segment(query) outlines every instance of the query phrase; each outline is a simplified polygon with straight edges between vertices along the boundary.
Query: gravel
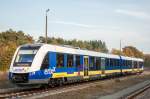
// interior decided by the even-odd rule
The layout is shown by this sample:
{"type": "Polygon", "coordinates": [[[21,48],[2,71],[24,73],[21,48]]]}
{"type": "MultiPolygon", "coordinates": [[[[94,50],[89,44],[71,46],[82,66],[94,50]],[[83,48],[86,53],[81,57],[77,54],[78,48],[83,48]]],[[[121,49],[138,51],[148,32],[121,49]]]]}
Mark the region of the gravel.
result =
{"type": "Polygon", "coordinates": [[[105,83],[101,83],[101,81],[99,81],[99,85],[98,85],[91,87],[90,87],[83,89],[78,90],[65,93],[66,92],[62,93],[61,93],[57,95],[53,95],[46,97],[43,98],[46,99],[51,99],[49,98],[54,99],[97,99],[103,96],[104,96],[108,95],[113,94],[126,88],[130,87],[134,85],[150,79],[150,71],[149,73],[145,72],[147,73],[142,75],[137,75],[133,77],[128,77],[127,79],[121,80],[110,80],[105,83]]]}
{"type": "MultiPolygon", "coordinates": [[[[113,80],[114,79],[104,82],[106,83],[102,83],[102,80],[101,82],[100,80],[98,85],[86,88],[73,91],[72,91],[65,93],[66,92],[55,95],[51,95],[46,97],[41,98],[47,99],[51,99],[49,98],[54,99],[97,99],[103,96],[109,95],[117,92],[124,89],[134,85],[138,83],[140,83],[146,80],[149,80],[150,78],[150,70],[148,70],[144,72],[145,73],[141,75],[131,76],[127,77],[127,79],[119,80],[121,79],[113,80]]],[[[0,81],[0,90],[3,89],[16,87],[7,80],[7,74],[5,73],[6,74],[1,73],[0,78],[1,76],[0,81]]],[[[150,97],[150,95],[148,94],[150,91],[149,89],[148,92],[142,93],[145,95],[142,95],[136,98],[137,99],[150,99],[146,97],[150,97]],[[141,98],[139,97],[144,96],[141,98]]]]}

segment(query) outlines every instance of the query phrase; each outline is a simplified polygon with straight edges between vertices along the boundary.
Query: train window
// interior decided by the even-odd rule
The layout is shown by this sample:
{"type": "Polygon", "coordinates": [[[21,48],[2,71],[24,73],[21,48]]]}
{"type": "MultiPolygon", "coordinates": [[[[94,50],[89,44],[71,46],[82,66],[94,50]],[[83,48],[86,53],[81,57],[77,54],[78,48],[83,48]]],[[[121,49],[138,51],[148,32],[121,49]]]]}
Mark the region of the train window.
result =
{"type": "Polygon", "coordinates": [[[115,65],[115,61],[116,60],[112,59],[112,67],[116,66],[115,65]]]}
{"type": "Polygon", "coordinates": [[[49,67],[49,57],[47,52],[46,56],[45,56],[41,66],[41,70],[48,69],[49,67]]]}
{"type": "Polygon", "coordinates": [[[105,60],[106,66],[109,66],[109,62],[110,63],[108,58],[105,60]]]}
{"type": "Polygon", "coordinates": [[[143,64],[143,62],[140,62],[140,68],[142,68],[143,64]]]}
{"type": "Polygon", "coordinates": [[[114,60],[110,59],[110,66],[113,66],[113,61],[114,60]]]}
{"type": "Polygon", "coordinates": [[[114,66],[117,66],[117,59],[114,59],[114,66]]]}
{"type": "Polygon", "coordinates": [[[119,60],[117,58],[117,66],[119,66],[119,60]]]}
{"type": "Polygon", "coordinates": [[[127,60],[126,62],[128,63],[126,63],[129,68],[129,61],[127,60]]]}
{"type": "Polygon", "coordinates": [[[133,65],[134,69],[136,66],[136,62],[134,60],[133,65]]]}
{"type": "Polygon", "coordinates": [[[141,69],[141,62],[139,62],[139,66],[141,69]]]}
{"type": "Polygon", "coordinates": [[[67,56],[67,67],[73,67],[73,55],[69,54],[67,56]]]}
{"type": "Polygon", "coordinates": [[[125,60],[123,60],[123,66],[126,66],[125,60]]]}
{"type": "Polygon", "coordinates": [[[116,66],[118,66],[118,59],[116,59],[116,66]]]}
{"type": "Polygon", "coordinates": [[[117,66],[119,66],[119,60],[117,58],[117,66]]]}
{"type": "Polygon", "coordinates": [[[117,66],[120,66],[120,60],[117,60],[117,66]]]}
{"type": "Polygon", "coordinates": [[[90,57],[90,67],[89,65],[90,69],[90,70],[94,70],[95,62],[95,57],[90,57]]]}
{"type": "Polygon", "coordinates": [[[124,60],[124,66],[126,66],[126,60],[124,60]]]}
{"type": "Polygon", "coordinates": [[[130,69],[131,66],[131,61],[128,61],[128,65],[130,69]]]}
{"type": "Polygon", "coordinates": [[[141,66],[141,62],[139,62],[139,68],[141,68],[142,64],[141,66]]]}
{"type": "Polygon", "coordinates": [[[127,66],[127,60],[125,60],[125,66],[127,66]]]}
{"type": "Polygon", "coordinates": [[[122,64],[122,66],[125,66],[125,63],[123,59],[122,64]]]}
{"type": "Polygon", "coordinates": [[[137,68],[137,63],[138,62],[134,61],[134,68],[137,68]]]}
{"type": "Polygon", "coordinates": [[[123,60],[121,60],[120,63],[121,66],[125,66],[123,64],[123,60]]]}
{"type": "Polygon", "coordinates": [[[114,59],[114,65],[116,69],[117,63],[117,59],[114,59]]]}
{"type": "Polygon", "coordinates": [[[115,66],[118,66],[118,61],[119,60],[115,59],[115,66]]]}
{"type": "Polygon", "coordinates": [[[129,66],[128,59],[126,62],[126,66],[128,67],[129,66]]]}
{"type": "Polygon", "coordinates": [[[130,61],[130,68],[132,68],[133,63],[134,62],[130,61]]]}
{"type": "Polygon", "coordinates": [[[60,53],[57,53],[56,57],[57,61],[57,67],[59,68],[64,67],[64,54],[60,53]]]}
{"type": "Polygon", "coordinates": [[[116,60],[114,58],[113,60],[113,66],[117,65],[116,64],[116,60]]]}
{"type": "Polygon", "coordinates": [[[118,60],[116,58],[116,62],[115,66],[118,66],[118,60]]]}
{"type": "Polygon", "coordinates": [[[111,59],[112,66],[111,64],[112,68],[114,65],[114,59],[111,59]]]}
{"type": "Polygon", "coordinates": [[[101,66],[101,59],[102,58],[98,57],[96,59],[96,70],[100,70],[101,66]]]}
{"type": "Polygon", "coordinates": [[[129,61],[128,59],[127,64],[128,68],[130,66],[129,61]]]}
{"type": "Polygon", "coordinates": [[[115,59],[112,59],[112,67],[116,66],[115,65],[115,59]]]}
{"type": "Polygon", "coordinates": [[[76,55],[76,67],[80,67],[81,63],[80,65],[80,56],[78,55],[76,55]]]}
{"type": "Polygon", "coordinates": [[[136,62],[135,68],[139,67],[138,66],[138,62],[136,62]]]}

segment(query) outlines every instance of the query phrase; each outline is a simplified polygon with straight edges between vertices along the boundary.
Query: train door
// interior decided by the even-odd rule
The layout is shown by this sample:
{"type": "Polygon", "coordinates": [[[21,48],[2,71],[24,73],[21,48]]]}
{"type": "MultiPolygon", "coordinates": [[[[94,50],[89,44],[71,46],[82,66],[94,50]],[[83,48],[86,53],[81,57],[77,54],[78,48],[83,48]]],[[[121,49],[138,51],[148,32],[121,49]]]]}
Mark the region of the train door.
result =
{"type": "Polygon", "coordinates": [[[102,74],[105,74],[105,58],[101,58],[101,68],[102,74]]]}
{"type": "Polygon", "coordinates": [[[84,58],[84,64],[83,68],[84,72],[84,76],[88,76],[89,64],[89,57],[88,56],[84,56],[83,60],[84,58]]]}

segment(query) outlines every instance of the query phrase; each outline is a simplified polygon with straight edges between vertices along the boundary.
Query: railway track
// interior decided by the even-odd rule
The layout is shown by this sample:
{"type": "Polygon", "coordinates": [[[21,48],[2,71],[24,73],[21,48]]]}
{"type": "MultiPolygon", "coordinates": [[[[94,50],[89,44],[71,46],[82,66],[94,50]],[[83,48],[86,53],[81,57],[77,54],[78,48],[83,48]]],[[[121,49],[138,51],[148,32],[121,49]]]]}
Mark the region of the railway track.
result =
{"type": "Polygon", "coordinates": [[[136,97],[140,95],[146,91],[150,89],[150,83],[141,88],[132,93],[125,98],[126,99],[136,99],[136,97]]]}
{"type": "Polygon", "coordinates": [[[123,76],[109,79],[101,80],[90,81],[86,82],[86,81],[78,83],[73,83],[61,86],[57,87],[59,86],[52,88],[30,88],[29,90],[29,88],[17,90],[11,90],[11,92],[0,93],[0,98],[9,99],[14,99],[23,98],[28,99],[30,96],[30,99],[40,98],[52,95],[58,94],[60,93],[72,91],[86,88],[93,86],[95,86],[101,83],[104,83],[111,80],[118,80],[116,81],[120,80],[127,79],[127,78],[133,76],[137,76],[135,75],[132,75],[128,76],[123,76]]]}
{"type": "Polygon", "coordinates": [[[0,99],[2,98],[9,99],[15,99],[22,98],[26,98],[28,99],[30,96],[30,99],[38,98],[42,98],[44,96],[59,94],[59,93],[71,91],[85,88],[89,87],[90,84],[90,86],[94,85],[100,81],[96,82],[98,81],[94,81],[94,83],[92,82],[83,82],[85,83],[81,82],[80,84],[75,83],[73,84],[65,85],[57,87],[51,88],[36,88],[25,90],[13,92],[3,93],[0,94],[0,99]]]}
{"type": "Polygon", "coordinates": [[[85,83],[80,83],[82,84],[74,84],[66,85],[58,87],[50,88],[40,88],[25,90],[13,92],[4,93],[0,94],[0,98],[11,99],[26,98],[30,97],[31,99],[31,97],[34,98],[38,95],[38,96],[38,98],[42,98],[44,96],[58,94],[64,92],[73,91],[75,88],[76,90],[86,88],[89,84],[90,83],[86,83],[86,86],[85,83]],[[41,96],[39,96],[39,95],[43,95],[41,96]],[[85,86],[83,87],[84,84],[85,86]]]}
{"type": "Polygon", "coordinates": [[[15,99],[22,98],[26,96],[29,96],[40,93],[41,95],[42,92],[46,92],[47,90],[42,89],[44,90],[38,89],[34,90],[30,90],[18,92],[7,93],[0,95],[0,98],[9,99],[15,99]]]}
{"type": "Polygon", "coordinates": [[[26,93],[31,92],[34,90],[38,90],[38,87],[27,87],[21,88],[17,87],[19,88],[15,88],[7,89],[5,90],[0,92],[0,99],[3,98],[12,98],[16,97],[16,99],[19,95],[20,96],[24,94],[28,94],[26,93]]]}
{"type": "MultiPolygon", "coordinates": [[[[58,94],[68,92],[77,90],[87,88],[101,84],[102,84],[112,81],[110,80],[114,81],[118,81],[116,82],[123,80],[127,80],[125,79],[131,78],[136,76],[138,75],[128,75],[130,76],[125,76],[117,77],[109,79],[98,80],[92,81],[88,81],[88,82],[86,81],[78,83],[74,83],[68,84],[61,86],[57,86],[53,88],[50,87],[46,88],[28,88],[14,89],[14,90],[12,89],[7,92],[7,91],[1,93],[0,91],[0,99],[2,98],[3,99],[16,99],[21,98],[26,99],[30,98],[31,99],[42,98],[44,97],[58,94]]],[[[125,98],[127,99],[132,99],[133,95],[134,96],[136,95],[127,94],[129,95],[125,98]]],[[[143,74],[139,75],[142,77],[143,74]]],[[[141,94],[139,93],[141,92],[137,93],[137,94],[141,94]]],[[[124,99],[124,98],[120,98],[123,99],[124,99]]],[[[133,92],[132,94],[134,94],[133,92]]],[[[147,85],[148,87],[148,84],[147,85]]],[[[146,91],[146,88],[145,89],[146,91]]]]}

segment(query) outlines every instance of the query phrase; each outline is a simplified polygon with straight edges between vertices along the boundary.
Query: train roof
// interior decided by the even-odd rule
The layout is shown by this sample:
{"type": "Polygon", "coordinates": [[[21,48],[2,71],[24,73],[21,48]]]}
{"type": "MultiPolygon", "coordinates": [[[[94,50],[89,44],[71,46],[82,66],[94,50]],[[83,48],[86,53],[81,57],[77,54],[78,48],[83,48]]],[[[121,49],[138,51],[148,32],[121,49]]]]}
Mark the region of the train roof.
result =
{"type": "Polygon", "coordinates": [[[81,49],[72,48],[70,47],[56,45],[46,44],[42,46],[44,47],[48,47],[46,48],[51,47],[50,51],[54,51],[59,52],[66,53],[70,54],[68,53],[73,54],[85,55],[90,56],[103,57],[107,58],[106,57],[112,58],[119,59],[121,58],[117,55],[102,53],[93,51],[81,49]]]}
{"type": "MultiPolygon", "coordinates": [[[[108,58],[120,59],[120,57],[119,55],[110,54],[106,53],[104,53],[93,51],[87,50],[76,48],[70,46],[56,45],[48,44],[40,43],[37,43],[33,44],[26,44],[21,46],[21,47],[30,46],[35,46],[33,47],[38,46],[39,46],[44,49],[49,49],[49,51],[56,52],[68,53],[69,55],[69,53],[72,54],[86,55],[91,56],[101,57],[108,58]]],[[[143,61],[143,59],[130,57],[122,56],[121,57],[123,59],[128,60],[139,61],[143,61]]]]}
{"type": "Polygon", "coordinates": [[[143,62],[144,60],[140,58],[131,57],[125,56],[121,56],[122,59],[128,60],[139,61],[143,62]]]}

